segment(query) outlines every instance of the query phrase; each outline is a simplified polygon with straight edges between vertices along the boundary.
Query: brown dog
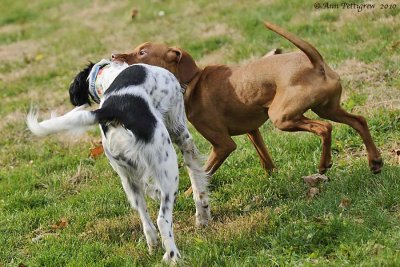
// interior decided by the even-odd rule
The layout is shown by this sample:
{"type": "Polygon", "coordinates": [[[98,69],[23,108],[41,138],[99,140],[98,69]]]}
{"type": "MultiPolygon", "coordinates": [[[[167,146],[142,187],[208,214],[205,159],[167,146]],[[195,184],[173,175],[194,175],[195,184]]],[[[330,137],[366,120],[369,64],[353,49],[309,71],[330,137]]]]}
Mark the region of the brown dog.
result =
{"type": "Polygon", "coordinates": [[[263,57],[243,66],[210,65],[200,70],[189,54],[183,50],[162,44],[150,43],[145,43],[135,48],[132,53],[112,55],[114,59],[124,61],[129,64],[144,63],[163,67],[174,73],[186,91],[184,96],[187,116],[189,120],[200,133],[212,144],[213,148],[206,164],[206,170],[212,175],[228,156],[236,149],[236,145],[230,136],[236,135],[247,134],[254,145],[260,157],[263,168],[268,172],[275,168],[258,128],[269,118],[277,128],[286,131],[304,131],[311,132],[321,137],[322,141],[322,153],[319,165],[319,172],[324,174],[331,165],[331,137],[332,125],[324,121],[309,119],[302,114],[310,109],[322,118],[349,125],[358,132],[366,146],[370,168],[373,173],[380,173],[383,163],[380,154],[373,141],[365,119],[361,116],[351,115],[340,107],[340,100],[342,89],[339,76],[324,62],[322,57],[313,46],[291,33],[269,22],[265,22],[266,27],[284,37],[303,51],[263,57]]]}

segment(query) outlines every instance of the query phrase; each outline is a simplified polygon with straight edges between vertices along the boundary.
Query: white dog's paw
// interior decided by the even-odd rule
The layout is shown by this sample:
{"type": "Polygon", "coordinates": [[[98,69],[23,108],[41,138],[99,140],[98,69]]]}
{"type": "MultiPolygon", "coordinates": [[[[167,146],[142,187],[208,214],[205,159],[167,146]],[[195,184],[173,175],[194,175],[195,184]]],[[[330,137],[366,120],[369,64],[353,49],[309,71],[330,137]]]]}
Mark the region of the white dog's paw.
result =
{"type": "Polygon", "coordinates": [[[199,227],[206,226],[211,219],[211,212],[208,203],[202,203],[202,208],[197,212],[196,213],[196,226],[199,227]]]}
{"type": "Polygon", "coordinates": [[[153,227],[149,229],[145,229],[144,231],[148,247],[148,250],[150,254],[153,254],[154,250],[155,252],[158,246],[158,236],[156,230],[153,225],[153,227]]]}
{"type": "Polygon", "coordinates": [[[180,259],[181,257],[181,256],[178,250],[172,250],[170,251],[165,253],[163,257],[163,262],[164,262],[171,265],[176,265],[180,259]]]}

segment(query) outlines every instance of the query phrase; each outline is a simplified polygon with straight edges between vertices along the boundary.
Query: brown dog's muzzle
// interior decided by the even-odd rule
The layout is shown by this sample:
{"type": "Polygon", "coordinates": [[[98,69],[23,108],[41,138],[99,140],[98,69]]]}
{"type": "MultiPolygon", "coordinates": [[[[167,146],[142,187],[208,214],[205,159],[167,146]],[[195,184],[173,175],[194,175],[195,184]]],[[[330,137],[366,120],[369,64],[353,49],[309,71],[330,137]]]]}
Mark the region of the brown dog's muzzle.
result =
{"type": "Polygon", "coordinates": [[[130,65],[134,63],[131,55],[127,54],[112,54],[111,56],[111,60],[114,61],[116,61],[126,63],[130,65]]]}

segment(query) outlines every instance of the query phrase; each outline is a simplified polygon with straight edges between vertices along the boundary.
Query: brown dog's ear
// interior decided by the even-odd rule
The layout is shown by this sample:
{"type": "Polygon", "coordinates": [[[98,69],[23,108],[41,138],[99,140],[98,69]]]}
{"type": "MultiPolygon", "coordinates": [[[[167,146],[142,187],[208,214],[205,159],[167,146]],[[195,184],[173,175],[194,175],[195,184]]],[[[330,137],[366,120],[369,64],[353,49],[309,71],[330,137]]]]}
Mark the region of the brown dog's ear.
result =
{"type": "Polygon", "coordinates": [[[168,58],[172,61],[176,62],[177,66],[177,73],[178,77],[177,77],[180,82],[181,83],[186,84],[190,82],[199,71],[200,71],[192,57],[185,51],[178,48],[172,47],[168,53],[168,58]]]}

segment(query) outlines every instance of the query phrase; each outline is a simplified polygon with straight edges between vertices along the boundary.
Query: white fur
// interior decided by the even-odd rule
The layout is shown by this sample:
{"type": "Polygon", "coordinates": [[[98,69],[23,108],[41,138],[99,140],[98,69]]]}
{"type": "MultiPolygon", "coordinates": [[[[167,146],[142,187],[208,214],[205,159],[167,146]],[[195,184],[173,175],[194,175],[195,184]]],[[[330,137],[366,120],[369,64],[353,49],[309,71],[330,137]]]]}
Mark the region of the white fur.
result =
{"type": "MultiPolygon", "coordinates": [[[[141,219],[149,251],[157,245],[157,231],[147,212],[146,204],[144,196],[147,193],[161,202],[157,223],[165,251],[163,260],[169,262],[176,262],[180,256],[179,252],[175,244],[172,226],[172,213],[174,201],[177,196],[179,173],[176,154],[172,142],[176,143],[182,152],[185,164],[187,165],[192,186],[196,209],[196,225],[206,225],[210,218],[210,212],[207,189],[208,181],[207,176],[201,166],[200,155],[187,128],[182,95],[180,85],[174,76],[166,70],[161,68],[142,64],[146,68],[147,74],[146,80],[143,84],[135,86],[129,86],[114,92],[104,94],[101,100],[100,109],[111,96],[120,96],[123,101],[125,95],[133,95],[144,99],[148,104],[157,121],[152,141],[148,143],[138,141],[134,133],[119,124],[110,124],[106,134],[102,131],[102,140],[105,152],[113,168],[119,175],[128,199],[132,207],[137,210],[141,219]]],[[[84,130],[98,122],[93,112],[83,110],[83,106],[76,108],[62,116],[43,121],[39,123],[37,110],[31,109],[27,117],[27,125],[34,134],[40,136],[66,131],[77,130],[84,130]]],[[[104,72],[101,83],[108,87],[116,77],[115,73],[119,73],[128,65],[111,64],[104,72]]]]}

